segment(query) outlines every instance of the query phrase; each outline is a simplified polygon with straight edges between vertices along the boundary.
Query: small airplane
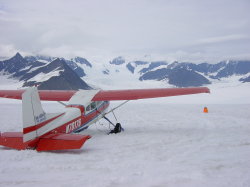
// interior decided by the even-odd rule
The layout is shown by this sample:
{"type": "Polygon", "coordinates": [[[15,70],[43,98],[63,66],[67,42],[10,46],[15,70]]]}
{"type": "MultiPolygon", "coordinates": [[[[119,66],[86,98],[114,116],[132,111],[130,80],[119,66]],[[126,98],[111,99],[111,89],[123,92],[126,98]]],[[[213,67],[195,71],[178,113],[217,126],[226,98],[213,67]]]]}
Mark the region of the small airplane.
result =
{"type": "Polygon", "coordinates": [[[115,128],[110,133],[118,133],[123,130],[119,122],[115,125],[105,116],[109,113],[126,103],[127,101],[132,100],[152,98],[204,93],[210,93],[210,91],[207,87],[187,88],[169,88],[147,89],[119,90],[86,90],[72,91],[38,90],[37,87],[31,87],[24,90],[0,90],[0,97],[23,100],[22,101],[23,132],[8,132],[0,133],[0,145],[3,146],[19,150],[30,149],[35,149],[38,151],[65,150],[70,149],[80,149],[83,145],[91,136],[78,133],[88,128],[92,124],[102,118],[108,120],[115,128]],[[59,113],[45,113],[41,104],[41,100],[46,101],[57,101],[65,106],[65,112],[59,113]],[[108,112],[109,103],[114,100],[124,100],[126,101],[108,112]],[[68,101],[66,105],[63,101],[68,101]]]}

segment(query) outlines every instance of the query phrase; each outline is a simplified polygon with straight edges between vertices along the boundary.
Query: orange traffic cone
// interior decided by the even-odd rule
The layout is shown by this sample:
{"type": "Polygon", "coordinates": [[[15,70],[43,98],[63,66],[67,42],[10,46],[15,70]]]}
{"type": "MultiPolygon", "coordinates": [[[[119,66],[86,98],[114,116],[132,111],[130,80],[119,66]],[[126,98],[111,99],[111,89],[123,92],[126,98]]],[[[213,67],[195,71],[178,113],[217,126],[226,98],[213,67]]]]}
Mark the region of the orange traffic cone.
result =
{"type": "Polygon", "coordinates": [[[203,112],[206,113],[208,113],[208,108],[206,107],[205,106],[203,112]]]}

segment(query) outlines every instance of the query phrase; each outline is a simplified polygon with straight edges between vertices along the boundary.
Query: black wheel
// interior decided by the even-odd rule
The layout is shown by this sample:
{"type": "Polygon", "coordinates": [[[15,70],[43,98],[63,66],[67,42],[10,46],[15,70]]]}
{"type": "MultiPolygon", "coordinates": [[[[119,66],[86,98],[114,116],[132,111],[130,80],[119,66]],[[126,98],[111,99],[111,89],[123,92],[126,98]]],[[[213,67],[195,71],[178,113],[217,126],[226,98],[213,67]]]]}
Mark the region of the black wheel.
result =
{"type": "Polygon", "coordinates": [[[116,133],[114,134],[119,133],[123,130],[122,129],[121,124],[120,123],[116,123],[116,124],[113,130],[111,130],[109,134],[116,133]]]}

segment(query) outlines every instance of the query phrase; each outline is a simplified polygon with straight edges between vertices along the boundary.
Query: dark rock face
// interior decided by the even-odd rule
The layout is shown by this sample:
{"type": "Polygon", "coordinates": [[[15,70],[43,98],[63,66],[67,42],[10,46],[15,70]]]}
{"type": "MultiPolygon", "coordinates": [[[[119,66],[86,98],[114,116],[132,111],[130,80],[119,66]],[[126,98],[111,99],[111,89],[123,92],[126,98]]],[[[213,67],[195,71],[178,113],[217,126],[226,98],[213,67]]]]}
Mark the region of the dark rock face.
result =
{"type": "Polygon", "coordinates": [[[63,59],[72,70],[80,77],[82,77],[86,76],[86,75],[83,69],[78,66],[77,63],[76,63],[73,61],[71,61],[63,59]]]}
{"type": "Polygon", "coordinates": [[[89,61],[84,58],[80,57],[76,57],[73,59],[71,59],[71,61],[75,61],[77,63],[84,64],[89,67],[92,68],[92,65],[89,61]]]}
{"type": "Polygon", "coordinates": [[[24,59],[19,53],[16,53],[16,55],[8,60],[7,60],[0,62],[0,71],[5,71],[5,72],[10,74],[18,72],[22,69],[29,65],[29,62],[24,59]]]}
{"type": "Polygon", "coordinates": [[[142,76],[138,79],[142,81],[143,80],[162,80],[168,77],[168,76],[170,72],[170,70],[166,68],[161,68],[163,69],[159,69],[154,71],[150,71],[142,75],[142,76]]]}
{"type": "Polygon", "coordinates": [[[124,58],[120,56],[121,57],[114,58],[111,62],[110,60],[110,64],[119,65],[124,64],[125,63],[125,59],[124,58]]]}
{"type": "Polygon", "coordinates": [[[128,70],[132,73],[134,73],[135,67],[130,64],[132,63],[128,63],[126,66],[128,70]]]}
{"type": "MultiPolygon", "coordinates": [[[[64,60],[68,65],[71,69],[75,71],[79,77],[83,77],[87,75],[86,74],[83,68],[79,67],[79,64],[83,64],[91,68],[92,66],[90,62],[84,58],[80,57],[76,57],[70,60],[67,60],[63,58],[59,58],[60,59],[64,60]]],[[[42,62],[46,61],[47,62],[51,62],[58,58],[55,58],[57,57],[53,57],[38,55],[34,56],[28,56],[24,58],[27,60],[27,61],[32,63],[37,62],[42,62]]]]}
{"type": "Polygon", "coordinates": [[[214,64],[202,63],[197,65],[193,64],[192,63],[192,67],[190,67],[192,70],[200,72],[207,74],[216,72],[218,71],[225,66],[226,63],[224,62],[219,62],[221,63],[214,64]]]}
{"type": "Polygon", "coordinates": [[[27,85],[32,86],[36,84],[38,84],[38,89],[47,90],[53,89],[56,90],[71,90],[86,89],[90,89],[91,87],[86,84],[66,63],[64,60],[60,59],[56,59],[47,65],[32,72],[32,74],[28,74],[28,77],[26,76],[22,78],[27,82],[23,85],[25,86],[27,85]],[[36,82],[34,83],[33,81],[29,82],[28,80],[32,77],[41,73],[47,74],[48,73],[52,72],[54,71],[59,71],[59,76],[53,76],[49,79],[43,82],[36,82]]]}
{"type": "Polygon", "coordinates": [[[221,78],[230,76],[235,75],[242,75],[246,74],[250,72],[250,61],[230,61],[221,71],[220,70],[216,76],[216,78],[221,78]]]}
{"type": "Polygon", "coordinates": [[[28,75],[30,73],[28,72],[33,73],[31,72],[30,71],[35,68],[41,67],[47,64],[37,61],[33,62],[35,63],[31,63],[31,65],[26,68],[20,70],[13,74],[13,77],[20,78],[18,79],[23,80],[23,76],[24,77],[28,75]]]}
{"type": "Polygon", "coordinates": [[[168,75],[169,83],[178,87],[194,87],[201,86],[206,84],[210,84],[210,82],[208,79],[192,70],[187,70],[183,68],[179,68],[181,69],[176,69],[173,71],[168,75]]]}
{"type": "MultiPolygon", "coordinates": [[[[206,78],[206,76],[212,79],[217,79],[226,78],[233,75],[245,75],[250,72],[250,61],[230,61],[226,62],[224,61],[216,64],[212,64],[204,63],[198,64],[188,63],[190,62],[182,63],[175,62],[170,64],[166,67],[156,70],[152,69],[155,67],[152,65],[150,65],[149,68],[145,68],[140,71],[141,75],[139,80],[168,80],[169,83],[179,87],[200,86],[212,83],[206,78]],[[153,67],[151,70],[150,67],[153,67]]],[[[244,82],[248,82],[250,80],[247,78],[241,78],[240,81],[244,82]]],[[[157,67],[161,67],[161,63],[160,65],[157,67]]]]}
{"type": "Polygon", "coordinates": [[[108,69],[107,69],[103,71],[102,70],[103,74],[108,75],[110,74],[108,73],[110,73],[108,69]]]}
{"type": "Polygon", "coordinates": [[[212,78],[218,79],[228,77],[234,75],[244,75],[250,72],[250,61],[230,61],[226,62],[224,61],[216,64],[201,63],[201,64],[184,63],[180,63],[182,66],[195,71],[203,73],[206,75],[210,76],[212,78]],[[211,73],[216,73],[213,76],[209,75],[211,73]]]}
{"type": "Polygon", "coordinates": [[[142,76],[141,75],[140,80],[168,80],[168,83],[174,85],[178,87],[186,87],[197,86],[201,86],[205,84],[210,84],[210,82],[208,79],[192,70],[188,70],[184,68],[176,68],[172,70],[167,68],[163,68],[161,69],[160,69],[146,73],[142,76]]]}
{"type": "Polygon", "coordinates": [[[150,67],[144,68],[142,70],[141,69],[139,73],[142,74],[152,70],[157,67],[161,66],[162,65],[167,65],[167,63],[163,61],[162,62],[160,61],[158,62],[151,62],[149,66],[150,67]]]}
{"type": "Polygon", "coordinates": [[[76,73],[76,72],[71,69],[63,59],[58,58],[49,63],[45,63],[38,61],[37,57],[31,57],[23,58],[18,52],[16,55],[8,60],[2,61],[0,63],[0,71],[4,71],[12,77],[19,79],[20,81],[24,81],[23,87],[34,86],[38,85],[38,89],[69,90],[88,89],[92,88],[86,84],[76,73]],[[39,74],[46,75],[50,77],[44,81],[40,81],[34,78],[38,76],[39,74]],[[52,73],[57,72],[56,76],[52,73]]]}
{"type": "Polygon", "coordinates": [[[68,72],[64,71],[62,72],[60,72],[60,76],[55,76],[50,78],[50,79],[39,84],[38,89],[43,90],[68,90],[91,89],[91,87],[89,86],[77,76],[75,75],[77,74],[72,74],[72,72],[68,72]]]}
{"type": "Polygon", "coordinates": [[[50,62],[56,59],[56,57],[45,56],[41,55],[38,55],[34,56],[28,56],[24,57],[27,61],[32,63],[38,61],[42,61],[40,62],[45,61],[50,62]]]}
{"type": "Polygon", "coordinates": [[[47,74],[56,70],[63,70],[65,62],[63,60],[57,59],[53,61],[52,62],[45,66],[43,66],[29,73],[23,75],[20,79],[21,80],[27,81],[32,78],[41,73],[47,74]]]}
{"type": "Polygon", "coordinates": [[[241,78],[240,81],[244,83],[246,82],[250,82],[250,76],[249,76],[245,78],[241,78]]]}
{"type": "Polygon", "coordinates": [[[149,63],[145,61],[135,61],[133,62],[136,66],[140,65],[144,65],[149,63]]]}
{"type": "MultiPolygon", "coordinates": [[[[113,70],[118,74],[125,70],[122,69],[125,65],[128,71],[139,76],[139,80],[143,81],[148,80],[167,81],[168,83],[178,87],[202,86],[212,83],[208,80],[216,79],[220,80],[235,75],[239,76],[239,81],[243,82],[250,82],[250,61],[246,60],[232,61],[223,61],[216,64],[203,63],[197,64],[189,62],[174,62],[170,64],[164,61],[146,62],[148,61],[134,61],[126,63],[123,57],[118,57],[113,59],[110,63],[113,66],[109,66],[111,69],[105,67],[100,71],[95,73],[103,73],[108,77],[113,70]]],[[[58,58],[38,55],[36,56],[28,56],[23,58],[18,52],[15,56],[7,60],[0,61],[0,68],[1,74],[7,75],[11,78],[14,78],[24,82],[23,86],[29,86],[38,85],[39,89],[87,89],[91,88],[81,79],[87,74],[84,72],[93,72],[87,68],[93,68],[91,63],[84,58],[78,57],[72,58],[70,61],[63,58],[58,58]],[[42,80],[39,80],[38,77],[47,77],[42,80]]],[[[97,76],[95,75],[87,75],[90,76],[97,76]]]]}
{"type": "Polygon", "coordinates": [[[134,61],[129,63],[126,65],[126,66],[128,70],[132,73],[134,73],[136,67],[143,65],[149,64],[149,62],[143,61],[134,61]]]}

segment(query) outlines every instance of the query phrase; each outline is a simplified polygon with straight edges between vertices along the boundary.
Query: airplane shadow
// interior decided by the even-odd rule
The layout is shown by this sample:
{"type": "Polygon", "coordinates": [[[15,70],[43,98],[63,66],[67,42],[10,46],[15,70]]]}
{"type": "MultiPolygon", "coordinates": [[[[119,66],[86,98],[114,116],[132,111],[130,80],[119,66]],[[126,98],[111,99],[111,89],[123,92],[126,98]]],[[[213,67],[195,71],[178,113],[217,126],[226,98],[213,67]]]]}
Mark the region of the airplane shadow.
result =
{"type": "MultiPolygon", "coordinates": [[[[83,149],[72,150],[74,149],[68,150],[62,150],[46,151],[41,151],[39,152],[34,149],[27,149],[30,150],[34,150],[32,151],[39,153],[37,154],[42,153],[40,154],[44,153],[59,154],[85,154],[89,152],[90,152],[90,150],[85,148],[81,148],[83,149]]],[[[17,151],[26,151],[24,150],[16,150],[11,148],[5,147],[0,147],[0,151],[12,151],[10,150],[14,151],[12,150],[17,151]]]]}
{"type": "Polygon", "coordinates": [[[42,151],[37,153],[44,153],[59,154],[85,154],[89,152],[89,150],[84,149],[81,149],[77,150],[62,150],[48,151],[42,151]]]}

